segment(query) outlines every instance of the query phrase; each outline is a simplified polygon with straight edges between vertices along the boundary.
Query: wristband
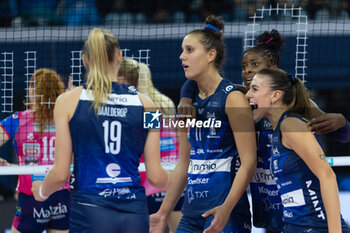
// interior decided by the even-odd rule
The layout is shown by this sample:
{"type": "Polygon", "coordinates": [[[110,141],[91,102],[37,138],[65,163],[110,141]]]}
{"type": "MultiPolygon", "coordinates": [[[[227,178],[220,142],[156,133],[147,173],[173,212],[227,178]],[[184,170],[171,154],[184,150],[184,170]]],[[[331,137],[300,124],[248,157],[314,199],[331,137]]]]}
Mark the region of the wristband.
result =
{"type": "Polygon", "coordinates": [[[39,194],[40,198],[45,199],[49,198],[47,197],[49,196],[44,196],[42,193],[42,185],[40,185],[39,190],[39,194]]]}

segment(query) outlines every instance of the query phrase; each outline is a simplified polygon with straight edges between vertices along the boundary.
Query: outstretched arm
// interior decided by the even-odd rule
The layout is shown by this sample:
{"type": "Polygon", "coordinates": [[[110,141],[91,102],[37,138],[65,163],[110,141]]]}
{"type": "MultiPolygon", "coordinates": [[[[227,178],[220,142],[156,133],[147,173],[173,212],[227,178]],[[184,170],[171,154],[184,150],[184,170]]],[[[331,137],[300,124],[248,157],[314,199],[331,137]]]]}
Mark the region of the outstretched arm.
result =
{"type": "Polygon", "coordinates": [[[329,232],[341,232],[340,203],[337,183],[335,174],[325,158],[324,152],[314,136],[309,130],[306,123],[296,118],[287,118],[281,123],[282,142],[286,147],[295,151],[303,160],[318,179],[320,183],[322,199],[325,207],[329,232]]]}
{"type": "Polygon", "coordinates": [[[222,231],[225,226],[232,211],[246,189],[255,171],[257,165],[256,144],[256,140],[254,124],[252,113],[248,102],[243,93],[236,91],[229,94],[226,103],[226,113],[229,119],[230,125],[233,132],[238,151],[241,161],[241,165],[235,177],[230,191],[223,204],[215,208],[210,210],[203,214],[203,218],[212,214],[215,215],[211,225],[203,233],[217,233],[222,231]]]}
{"type": "MultiPolygon", "coordinates": [[[[160,135],[158,129],[150,129],[147,136],[145,145],[143,153],[145,162],[146,170],[146,174],[147,178],[151,185],[157,188],[164,190],[166,189],[168,180],[168,176],[166,172],[163,168],[160,163],[160,135]]],[[[143,94],[139,93],[139,96],[143,104],[146,111],[156,111],[156,106],[149,97],[143,94]]]]}

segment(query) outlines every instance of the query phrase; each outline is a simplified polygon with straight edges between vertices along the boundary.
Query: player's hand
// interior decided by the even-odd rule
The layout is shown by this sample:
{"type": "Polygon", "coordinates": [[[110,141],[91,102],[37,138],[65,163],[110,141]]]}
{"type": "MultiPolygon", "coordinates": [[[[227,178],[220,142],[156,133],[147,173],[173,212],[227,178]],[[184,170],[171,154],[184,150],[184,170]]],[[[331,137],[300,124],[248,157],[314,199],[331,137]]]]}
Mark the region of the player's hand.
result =
{"type": "Polygon", "coordinates": [[[214,217],[212,221],[210,226],[203,231],[203,233],[219,233],[223,230],[226,225],[232,210],[223,205],[220,205],[202,214],[202,217],[206,218],[207,217],[211,215],[215,216],[214,217]]]}
{"type": "Polygon", "coordinates": [[[0,166],[11,166],[11,164],[7,162],[8,161],[2,158],[0,158],[0,166]]]}
{"type": "Polygon", "coordinates": [[[164,233],[165,230],[167,225],[167,220],[165,216],[163,216],[157,212],[157,213],[150,215],[150,233],[164,233]]]}
{"type": "Polygon", "coordinates": [[[182,97],[184,98],[181,98],[180,102],[177,108],[178,110],[178,115],[180,120],[186,120],[187,118],[191,119],[196,117],[196,109],[192,104],[192,99],[186,97],[182,97]]]}
{"type": "Polygon", "coordinates": [[[323,134],[333,132],[340,128],[344,127],[346,125],[346,121],[343,115],[342,114],[330,113],[323,113],[322,115],[318,117],[311,120],[308,124],[312,132],[316,133],[317,134],[323,134]]]}
{"type": "Polygon", "coordinates": [[[40,188],[43,183],[43,181],[36,181],[32,183],[32,187],[31,192],[32,190],[34,198],[36,201],[40,201],[41,202],[46,200],[47,198],[47,197],[45,198],[41,197],[39,193],[40,192],[40,188]]]}

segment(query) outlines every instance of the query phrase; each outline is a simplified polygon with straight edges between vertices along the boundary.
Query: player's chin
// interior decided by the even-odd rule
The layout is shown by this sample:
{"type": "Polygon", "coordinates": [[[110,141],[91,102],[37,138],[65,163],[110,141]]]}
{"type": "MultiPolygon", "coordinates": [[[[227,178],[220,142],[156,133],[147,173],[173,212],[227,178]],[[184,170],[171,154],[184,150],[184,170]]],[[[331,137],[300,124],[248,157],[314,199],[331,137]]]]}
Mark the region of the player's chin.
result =
{"type": "Polygon", "coordinates": [[[253,110],[253,119],[256,121],[261,119],[264,118],[264,114],[260,111],[256,110],[253,110]]]}

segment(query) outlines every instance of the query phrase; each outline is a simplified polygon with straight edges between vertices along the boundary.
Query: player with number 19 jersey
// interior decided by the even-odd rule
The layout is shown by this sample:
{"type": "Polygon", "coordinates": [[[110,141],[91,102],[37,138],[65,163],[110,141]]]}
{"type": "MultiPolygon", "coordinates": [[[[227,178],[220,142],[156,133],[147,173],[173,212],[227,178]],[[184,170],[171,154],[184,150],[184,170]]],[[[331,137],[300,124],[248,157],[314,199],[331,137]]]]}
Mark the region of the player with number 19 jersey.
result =
{"type": "Polygon", "coordinates": [[[123,212],[142,214],[148,214],[145,192],[143,187],[140,183],[140,178],[138,170],[139,163],[139,159],[143,151],[148,131],[143,128],[143,121],[144,107],[134,87],[112,83],[112,91],[108,96],[108,101],[101,105],[96,115],[92,104],[93,96],[89,91],[84,88],[81,93],[79,102],[72,118],[69,123],[72,140],[74,156],[74,174],[75,182],[73,182],[72,197],[73,202],[103,207],[123,212]]]}

